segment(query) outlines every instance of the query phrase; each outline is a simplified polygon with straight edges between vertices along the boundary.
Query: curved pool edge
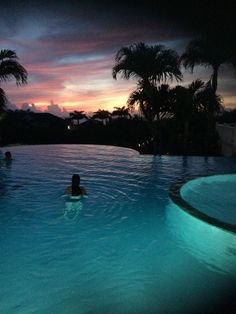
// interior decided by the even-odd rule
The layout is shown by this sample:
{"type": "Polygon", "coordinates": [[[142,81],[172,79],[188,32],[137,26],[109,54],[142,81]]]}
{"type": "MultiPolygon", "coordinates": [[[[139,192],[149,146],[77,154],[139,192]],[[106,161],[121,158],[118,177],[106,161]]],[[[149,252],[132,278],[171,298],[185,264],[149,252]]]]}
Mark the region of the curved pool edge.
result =
{"type": "MultiPolygon", "coordinates": [[[[183,210],[189,214],[209,224],[229,232],[236,234],[236,225],[224,222],[221,220],[208,215],[202,212],[188,203],[189,202],[185,201],[180,192],[183,185],[192,180],[197,179],[202,177],[206,177],[215,176],[213,175],[204,175],[206,176],[200,175],[202,176],[198,176],[190,177],[186,179],[180,180],[171,185],[171,186],[169,190],[169,196],[173,203],[180,207],[183,210]]],[[[221,175],[230,175],[226,173],[224,174],[221,175]]]]}
{"type": "Polygon", "coordinates": [[[6,145],[1,146],[0,144],[0,149],[8,148],[12,147],[16,147],[35,146],[43,146],[56,145],[54,146],[63,145],[67,145],[74,146],[72,145],[89,146],[96,146],[100,147],[104,146],[109,147],[115,147],[124,149],[131,150],[139,155],[140,155],[140,152],[135,148],[126,146],[122,146],[113,144],[102,144],[84,143],[40,143],[32,144],[22,143],[24,144],[18,143],[15,143],[6,145]]]}

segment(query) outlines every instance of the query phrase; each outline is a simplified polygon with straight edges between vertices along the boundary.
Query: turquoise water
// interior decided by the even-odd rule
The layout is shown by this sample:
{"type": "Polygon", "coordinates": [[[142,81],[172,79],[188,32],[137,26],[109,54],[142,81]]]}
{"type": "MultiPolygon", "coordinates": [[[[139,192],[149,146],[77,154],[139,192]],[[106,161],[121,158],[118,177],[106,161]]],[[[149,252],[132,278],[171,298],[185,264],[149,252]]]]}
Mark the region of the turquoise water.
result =
{"type": "Polygon", "coordinates": [[[210,216],[218,219],[223,222],[230,223],[236,225],[236,174],[231,174],[227,175],[217,175],[195,179],[190,181],[184,185],[181,189],[181,196],[191,205],[196,208],[200,211],[210,216]]]}
{"type": "Polygon", "coordinates": [[[202,222],[184,212],[169,201],[168,192],[170,185],[176,181],[194,175],[232,173],[236,173],[236,165],[224,158],[182,157],[164,157],[141,156],[135,151],[117,147],[85,145],[41,145],[10,148],[14,158],[12,164],[1,164],[0,206],[0,313],[67,313],[207,313],[214,309],[224,309],[231,306],[234,299],[234,287],[236,283],[236,266],[235,236],[202,222]],[[73,173],[79,173],[81,177],[81,184],[86,187],[89,197],[77,203],[67,203],[62,195],[73,173]]]}

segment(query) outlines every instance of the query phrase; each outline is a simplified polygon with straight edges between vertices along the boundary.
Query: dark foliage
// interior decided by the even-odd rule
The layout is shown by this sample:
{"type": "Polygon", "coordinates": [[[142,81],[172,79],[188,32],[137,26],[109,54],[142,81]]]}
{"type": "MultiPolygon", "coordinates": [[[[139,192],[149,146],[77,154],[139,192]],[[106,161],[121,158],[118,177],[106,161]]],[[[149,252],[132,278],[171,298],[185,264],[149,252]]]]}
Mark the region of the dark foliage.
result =
{"type": "Polygon", "coordinates": [[[64,141],[65,133],[65,124],[64,120],[53,115],[48,113],[35,113],[28,111],[24,111],[20,110],[14,112],[10,111],[5,112],[0,122],[0,129],[1,143],[2,145],[13,144],[39,144],[60,143],[64,141]]]}
{"type": "Polygon", "coordinates": [[[235,124],[236,122],[236,109],[231,109],[233,110],[224,110],[221,116],[219,116],[218,121],[220,123],[230,123],[235,124]]]}
{"type": "MultiPolygon", "coordinates": [[[[115,118],[111,119],[105,124],[101,121],[90,119],[68,130],[68,124],[70,120],[62,119],[47,113],[35,113],[28,111],[19,110],[14,112],[10,111],[5,112],[1,117],[0,124],[1,145],[16,144],[50,144],[63,143],[92,144],[111,145],[134,148],[143,154],[153,154],[152,134],[147,121],[138,116],[127,118],[115,118]]],[[[209,140],[210,145],[205,149],[204,143],[207,125],[206,117],[203,112],[196,115],[191,118],[191,126],[188,139],[187,147],[187,151],[184,151],[183,144],[184,135],[173,117],[166,118],[161,120],[162,134],[162,151],[157,153],[176,155],[215,155],[219,154],[218,137],[214,130],[211,132],[209,140]]]]}

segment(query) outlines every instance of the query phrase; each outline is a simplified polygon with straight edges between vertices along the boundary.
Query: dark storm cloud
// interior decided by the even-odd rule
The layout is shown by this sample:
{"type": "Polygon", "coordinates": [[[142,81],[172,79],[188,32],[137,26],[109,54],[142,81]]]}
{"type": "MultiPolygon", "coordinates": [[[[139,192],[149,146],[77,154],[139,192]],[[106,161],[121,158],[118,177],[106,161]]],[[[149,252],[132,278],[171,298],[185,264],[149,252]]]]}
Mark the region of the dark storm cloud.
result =
{"type": "MultiPolygon", "coordinates": [[[[10,86],[14,102],[27,102],[36,102],[40,97],[42,104],[47,96],[59,103],[69,97],[69,92],[72,93],[71,100],[75,101],[75,85],[78,86],[79,95],[93,96],[103,94],[103,99],[110,98],[105,96],[105,89],[108,93],[119,95],[119,90],[115,91],[116,86],[112,80],[111,73],[115,54],[121,47],[142,41],[151,44],[161,43],[182,53],[188,40],[214,27],[221,35],[221,29],[230,29],[230,12],[229,8],[225,11],[217,4],[213,5],[208,1],[165,1],[133,1],[129,0],[123,1],[59,1],[7,1],[1,8],[0,33],[0,43],[2,48],[16,50],[21,62],[27,69],[29,73],[29,85],[23,89],[16,89],[10,86]],[[102,92],[97,89],[100,83],[102,92]],[[91,88],[96,88],[93,93],[91,88]],[[223,26],[219,25],[224,21],[223,26]]],[[[203,70],[198,73],[198,77],[209,79],[210,73],[203,70]]],[[[231,94],[233,89],[228,80],[222,80],[222,85],[228,86],[231,94]]],[[[129,85],[126,81],[127,91],[127,96],[130,91],[129,85]]],[[[187,81],[191,82],[191,75],[187,74],[187,81]]]]}
{"type": "Polygon", "coordinates": [[[188,31],[192,29],[199,30],[213,29],[217,32],[221,30],[214,27],[219,26],[221,28],[234,29],[235,23],[234,10],[234,1],[203,1],[191,0],[187,1],[179,0],[180,1],[172,0],[167,1],[149,0],[141,1],[137,0],[103,1],[94,1],[90,0],[84,1],[59,1],[7,1],[1,8],[1,15],[5,20],[7,27],[17,32],[17,21],[25,19],[29,17],[40,18],[41,22],[47,23],[51,18],[57,18],[63,28],[66,26],[73,27],[74,20],[84,18],[93,22],[103,28],[103,31],[112,31],[116,25],[132,28],[143,25],[148,22],[151,27],[156,27],[161,23],[168,23],[168,29],[171,22],[175,27],[172,31],[176,30],[176,23],[178,27],[188,31]]]}
{"type": "Polygon", "coordinates": [[[47,1],[46,6],[44,1],[19,1],[13,2],[9,1],[3,8],[1,14],[4,21],[4,32],[9,31],[8,34],[13,32],[17,34],[25,23],[30,20],[31,26],[34,23],[48,26],[53,34],[57,34],[58,29],[63,35],[63,29],[67,33],[71,31],[76,31],[82,34],[85,29],[85,36],[90,30],[94,32],[97,31],[105,33],[115,31],[118,29],[125,29],[134,30],[134,28],[149,28],[149,30],[155,28],[157,32],[160,28],[160,34],[164,36],[163,28],[167,29],[171,28],[169,24],[173,24],[172,32],[169,32],[169,36],[173,36],[173,30],[178,31],[178,27],[174,21],[171,22],[166,20],[164,12],[161,6],[157,2],[147,1],[143,2],[139,1],[114,2],[104,1],[47,1]],[[168,23],[168,27],[164,26],[168,23]]]}

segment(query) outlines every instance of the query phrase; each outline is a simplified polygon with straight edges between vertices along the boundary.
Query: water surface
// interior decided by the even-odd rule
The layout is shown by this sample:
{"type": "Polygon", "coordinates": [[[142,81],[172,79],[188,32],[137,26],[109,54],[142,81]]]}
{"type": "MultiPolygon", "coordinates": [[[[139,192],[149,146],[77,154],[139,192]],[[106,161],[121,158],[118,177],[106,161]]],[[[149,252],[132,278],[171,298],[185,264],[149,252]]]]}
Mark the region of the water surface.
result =
{"type": "MultiPolygon", "coordinates": [[[[189,221],[188,216],[180,217],[178,208],[171,204],[168,195],[169,186],[177,180],[196,175],[236,173],[236,165],[224,158],[182,157],[164,157],[141,156],[133,150],[115,147],[86,145],[41,145],[16,147],[10,148],[14,159],[11,165],[1,164],[0,215],[0,305],[1,313],[55,313],[59,314],[96,313],[193,313],[206,312],[211,309],[224,309],[226,299],[233,300],[233,288],[236,283],[235,269],[231,266],[232,258],[236,260],[236,250],[225,251],[228,247],[219,245],[219,249],[214,250],[214,240],[206,244],[204,230],[217,234],[218,229],[204,229],[212,226],[204,224],[203,230],[197,219],[189,221]],[[86,188],[90,196],[77,204],[67,204],[62,196],[66,187],[70,182],[72,173],[80,173],[81,183],[86,188]],[[228,254],[231,258],[229,263],[224,256],[228,254]],[[204,249],[198,244],[204,242],[204,249]]],[[[231,234],[227,233],[227,241],[235,241],[231,234]]]]}

